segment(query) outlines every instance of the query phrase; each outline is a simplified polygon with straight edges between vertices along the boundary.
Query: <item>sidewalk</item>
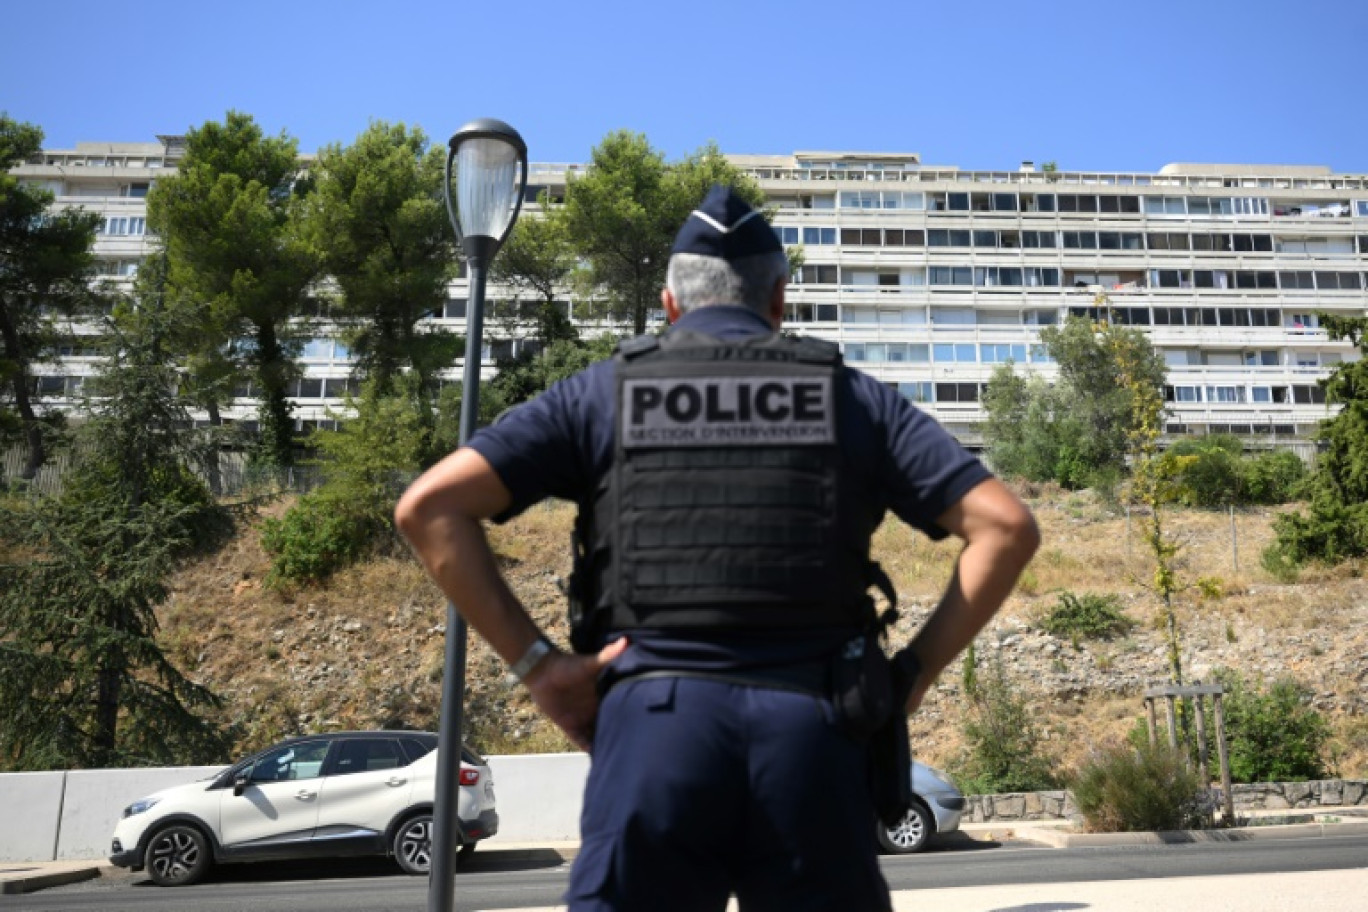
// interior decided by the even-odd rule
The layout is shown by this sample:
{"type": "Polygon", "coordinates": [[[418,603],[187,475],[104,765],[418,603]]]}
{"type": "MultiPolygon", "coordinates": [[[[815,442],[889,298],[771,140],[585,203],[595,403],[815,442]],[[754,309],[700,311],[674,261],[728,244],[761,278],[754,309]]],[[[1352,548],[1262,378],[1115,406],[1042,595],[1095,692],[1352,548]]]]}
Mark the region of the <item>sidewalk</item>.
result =
{"type": "Polygon", "coordinates": [[[1113,881],[975,887],[895,892],[892,899],[895,912],[924,912],[929,909],[952,909],[958,912],[1055,912],[1059,910],[1093,910],[1097,912],[1154,912],[1158,910],[1201,910],[1205,912],[1285,912],[1289,909],[1314,907],[1319,912],[1361,912],[1368,889],[1368,869],[1285,873],[1212,876],[1113,881]]]}
{"type": "Polygon", "coordinates": [[[103,860],[95,861],[4,862],[0,862],[0,895],[28,893],[50,887],[73,883],[99,876],[101,867],[107,865],[103,860]]]}

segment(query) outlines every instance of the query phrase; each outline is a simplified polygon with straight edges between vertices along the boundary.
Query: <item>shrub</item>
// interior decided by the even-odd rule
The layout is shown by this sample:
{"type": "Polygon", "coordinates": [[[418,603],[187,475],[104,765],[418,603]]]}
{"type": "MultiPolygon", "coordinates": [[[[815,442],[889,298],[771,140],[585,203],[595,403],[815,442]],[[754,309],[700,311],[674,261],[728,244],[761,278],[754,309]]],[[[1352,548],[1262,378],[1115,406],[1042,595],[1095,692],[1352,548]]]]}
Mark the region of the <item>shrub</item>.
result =
{"type": "Polygon", "coordinates": [[[969,699],[969,710],[963,727],[966,749],[955,765],[954,774],[960,788],[970,794],[994,794],[1055,788],[1060,783],[1054,772],[1055,761],[1040,751],[1041,738],[1035,716],[1011,684],[1000,661],[994,661],[985,675],[980,678],[966,660],[963,676],[967,687],[972,689],[969,699]]]}
{"type": "Polygon", "coordinates": [[[1178,502],[1188,506],[1215,506],[1241,502],[1239,465],[1243,446],[1238,438],[1228,435],[1212,435],[1208,437],[1180,440],[1167,450],[1162,458],[1174,466],[1179,487],[1178,502]]]}
{"type": "Polygon", "coordinates": [[[1285,450],[1269,451],[1250,456],[1243,455],[1241,440],[1231,435],[1218,434],[1205,437],[1180,440],[1168,449],[1162,457],[1170,468],[1177,482],[1176,501],[1187,506],[1212,507],[1233,504],[1256,504],[1267,505],[1285,503],[1301,495],[1306,476],[1305,466],[1295,453],[1285,450]]]}
{"type": "Polygon", "coordinates": [[[1121,611],[1119,596],[1113,594],[1100,594],[1086,593],[1080,596],[1066,591],[1060,595],[1057,603],[1041,623],[1042,629],[1054,635],[1094,639],[1109,639],[1128,633],[1137,623],[1121,611]]]}
{"type": "Polygon", "coordinates": [[[1268,549],[1275,553],[1265,557],[1264,567],[1284,565],[1299,566],[1313,560],[1333,564],[1368,555],[1368,503],[1348,503],[1331,490],[1318,491],[1305,512],[1286,513],[1274,519],[1275,542],[1268,549]]]}
{"type": "Polygon", "coordinates": [[[1204,785],[1181,753],[1162,743],[1151,747],[1146,739],[1140,745],[1114,744],[1097,750],[1082,766],[1070,786],[1089,832],[1121,832],[1174,830],[1200,826],[1207,822],[1204,785]]]}
{"type": "Polygon", "coordinates": [[[1288,450],[1275,450],[1242,460],[1239,469],[1241,487],[1245,503],[1265,505],[1286,503],[1301,496],[1306,483],[1307,473],[1306,467],[1300,457],[1288,450]]]}
{"type": "Polygon", "coordinates": [[[369,551],[378,532],[382,531],[372,517],[356,512],[325,492],[305,494],[281,519],[266,519],[263,524],[262,547],[273,559],[266,580],[267,585],[276,586],[289,582],[316,582],[355,562],[369,551]]]}
{"type": "Polygon", "coordinates": [[[1324,778],[1328,771],[1325,756],[1330,728],[1321,714],[1308,704],[1309,691],[1291,677],[1279,678],[1263,689],[1253,687],[1238,673],[1223,669],[1215,675],[1225,688],[1224,710],[1232,779],[1239,783],[1300,781],[1324,778]]]}
{"type": "Polygon", "coordinates": [[[347,400],[357,414],[341,422],[338,431],[316,431],[310,440],[322,454],[323,483],[296,503],[283,518],[265,523],[262,545],[273,558],[267,584],[319,581],[393,540],[392,509],[405,483],[416,472],[423,441],[422,420],[412,395],[381,397],[368,384],[360,400],[347,400]]]}

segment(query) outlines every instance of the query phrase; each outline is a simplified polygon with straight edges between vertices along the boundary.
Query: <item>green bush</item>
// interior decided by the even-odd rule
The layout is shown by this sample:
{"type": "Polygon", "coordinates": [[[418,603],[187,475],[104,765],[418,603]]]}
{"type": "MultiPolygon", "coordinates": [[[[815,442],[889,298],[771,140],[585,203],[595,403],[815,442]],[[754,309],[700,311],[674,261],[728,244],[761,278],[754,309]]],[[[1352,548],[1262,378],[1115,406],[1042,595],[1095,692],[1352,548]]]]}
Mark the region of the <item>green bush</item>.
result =
{"type": "Polygon", "coordinates": [[[368,553],[378,532],[382,531],[373,518],[356,512],[326,493],[314,492],[304,495],[281,519],[268,519],[263,522],[262,547],[273,559],[265,583],[274,586],[294,582],[316,582],[353,563],[368,553]]]}
{"type": "Polygon", "coordinates": [[[1120,599],[1117,595],[1088,593],[1077,595],[1066,591],[1061,594],[1056,604],[1041,622],[1041,628],[1052,635],[1092,639],[1109,639],[1127,634],[1137,623],[1122,612],[1120,599]]]}
{"type": "Polygon", "coordinates": [[[1207,437],[1181,439],[1165,452],[1162,459],[1174,465],[1179,489],[1178,501],[1187,506],[1217,506],[1240,502],[1240,482],[1239,465],[1243,446],[1239,439],[1230,435],[1212,435],[1207,437]]]}
{"type": "Polygon", "coordinates": [[[1162,458],[1170,468],[1177,482],[1176,501],[1187,506],[1208,507],[1249,504],[1267,505],[1285,503],[1301,495],[1306,475],[1305,465],[1295,453],[1285,450],[1269,451],[1250,456],[1244,455],[1242,442],[1233,435],[1217,434],[1204,437],[1179,440],[1166,450],[1162,458]]]}
{"type": "Polygon", "coordinates": [[[1160,831],[1192,828],[1209,823],[1203,782],[1180,752],[1163,743],[1151,747],[1147,740],[1140,745],[1114,744],[1097,750],[1083,765],[1071,783],[1072,794],[1090,832],[1160,831]]]}
{"type": "Polygon", "coordinates": [[[403,487],[417,472],[424,436],[424,422],[413,389],[394,397],[380,397],[367,385],[360,400],[347,400],[357,414],[342,421],[337,431],[319,430],[310,439],[320,452],[323,484],[302,498],[281,519],[266,522],[261,543],[273,561],[267,577],[268,585],[320,581],[376,549],[394,542],[392,512],[403,487]]]}
{"type": "Polygon", "coordinates": [[[1308,472],[1305,465],[1300,457],[1288,450],[1275,450],[1261,453],[1254,457],[1244,459],[1240,466],[1241,486],[1246,503],[1265,505],[1286,503],[1302,496],[1308,472]]]}
{"type": "Polygon", "coordinates": [[[971,794],[997,794],[1055,788],[1059,785],[1054,760],[1043,753],[1040,746],[1041,738],[1035,716],[1008,680],[1001,661],[992,662],[987,674],[980,677],[966,666],[964,673],[966,682],[973,681],[972,693],[966,695],[970,705],[963,728],[966,749],[952,768],[952,773],[961,790],[971,794]]]}
{"type": "Polygon", "coordinates": [[[1264,566],[1299,566],[1314,560],[1332,564],[1368,555],[1368,503],[1346,503],[1332,490],[1321,490],[1314,495],[1305,512],[1286,513],[1275,517],[1274,524],[1275,541],[1267,549],[1274,553],[1265,557],[1264,566]]]}
{"type": "MultiPolygon", "coordinates": [[[[1323,716],[1308,704],[1309,690],[1290,677],[1279,678],[1265,688],[1252,687],[1239,673],[1223,669],[1215,675],[1225,688],[1224,711],[1232,779],[1238,783],[1304,781],[1324,778],[1328,773],[1325,757],[1330,729],[1323,716]]],[[[1210,756],[1217,756],[1213,747],[1210,756]]]]}

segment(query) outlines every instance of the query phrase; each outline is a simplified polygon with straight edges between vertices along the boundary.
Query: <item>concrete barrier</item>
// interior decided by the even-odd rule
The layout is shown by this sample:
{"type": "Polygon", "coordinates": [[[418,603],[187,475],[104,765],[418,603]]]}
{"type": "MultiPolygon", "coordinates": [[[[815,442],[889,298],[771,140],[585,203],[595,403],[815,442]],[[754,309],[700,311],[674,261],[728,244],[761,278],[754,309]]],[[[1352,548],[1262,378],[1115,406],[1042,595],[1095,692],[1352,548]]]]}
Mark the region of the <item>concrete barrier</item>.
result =
{"type": "Polygon", "coordinates": [[[55,858],[59,821],[61,816],[66,772],[42,772],[0,774],[0,808],[5,809],[0,819],[0,861],[50,861],[55,858]]]}
{"type": "MultiPolygon", "coordinates": [[[[159,790],[212,776],[224,767],[210,766],[0,774],[0,862],[100,859],[107,856],[114,828],[126,805],[159,790]]],[[[581,752],[530,756],[493,756],[487,758],[495,781],[497,807],[501,820],[500,830],[490,843],[560,842],[577,840],[583,792],[590,758],[581,752]]]]}
{"type": "Polygon", "coordinates": [[[62,804],[55,860],[69,860],[99,858],[108,854],[114,828],[127,805],[156,791],[210,777],[222,770],[224,766],[212,766],[73,771],[66,773],[65,799],[62,804]]]}
{"type": "MultiPolygon", "coordinates": [[[[159,790],[212,776],[223,767],[177,767],[149,769],[94,770],[0,774],[0,862],[103,859],[107,855],[114,828],[127,804],[159,790]]],[[[560,754],[487,757],[495,783],[500,830],[489,844],[577,842],[584,789],[590,766],[589,757],[581,752],[560,754]]],[[[1067,799],[1063,792],[1038,795],[970,796],[965,821],[1023,821],[1061,815],[1067,799]]],[[[1307,807],[1332,799],[1343,805],[1368,804],[1368,782],[1361,780],[1332,780],[1324,783],[1268,784],[1235,787],[1263,796],[1278,796],[1279,806],[1307,807]]]]}
{"type": "Polygon", "coordinates": [[[562,753],[549,755],[495,756],[487,757],[495,783],[496,804],[500,819],[500,832],[489,840],[491,845],[509,843],[577,841],[584,788],[590,766],[589,755],[582,753],[562,753]]]}

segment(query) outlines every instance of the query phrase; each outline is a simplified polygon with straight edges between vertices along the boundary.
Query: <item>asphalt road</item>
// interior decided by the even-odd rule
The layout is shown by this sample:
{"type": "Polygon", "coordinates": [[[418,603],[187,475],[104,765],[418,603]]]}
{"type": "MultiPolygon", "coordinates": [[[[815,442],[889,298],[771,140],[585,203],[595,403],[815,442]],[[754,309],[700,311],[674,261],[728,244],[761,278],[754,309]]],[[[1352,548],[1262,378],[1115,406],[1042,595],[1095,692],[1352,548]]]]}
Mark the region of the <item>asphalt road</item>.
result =
{"type": "MultiPolygon", "coordinates": [[[[1368,836],[1353,836],[1229,843],[1051,849],[1019,843],[998,844],[956,840],[917,856],[885,858],[882,867],[893,891],[989,885],[1087,882],[1363,868],[1368,860],[1368,836]]],[[[207,883],[190,888],[160,889],[140,875],[121,874],[29,895],[5,897],[0,903],[3,910],[80,910],[194,912],[255,912],[266,909],[288,909],[292,912],[422,912],[426,907],[426,881],[395,875],[390,864],[382,859],[323,863],[279,863],[224,867],[207,883]]],[[[456,908],[459,912],[553,906],[559,903],[569,869],[554,853],[510,862],[491,851],[483,858],[478,852],[456,878],[456,908]]]]}

